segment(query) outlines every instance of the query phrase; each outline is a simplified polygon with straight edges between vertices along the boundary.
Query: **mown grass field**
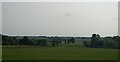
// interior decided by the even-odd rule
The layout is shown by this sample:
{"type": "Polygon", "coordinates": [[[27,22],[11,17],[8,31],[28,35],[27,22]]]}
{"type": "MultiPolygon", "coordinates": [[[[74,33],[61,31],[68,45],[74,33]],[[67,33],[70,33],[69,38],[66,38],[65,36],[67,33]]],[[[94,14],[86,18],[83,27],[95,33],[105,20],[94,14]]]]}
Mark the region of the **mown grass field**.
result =
{"type": "Polygon", "coordinates": [[[2,59],[5,60],[117,60],[118,58],[118,50],[116,49],[111,49],[95,48],[87,48],[81,47],[83,48],[77,47],[9,47],[5,46],[7,47],[3,47],[2,53],[3,53],[2,59]]]}

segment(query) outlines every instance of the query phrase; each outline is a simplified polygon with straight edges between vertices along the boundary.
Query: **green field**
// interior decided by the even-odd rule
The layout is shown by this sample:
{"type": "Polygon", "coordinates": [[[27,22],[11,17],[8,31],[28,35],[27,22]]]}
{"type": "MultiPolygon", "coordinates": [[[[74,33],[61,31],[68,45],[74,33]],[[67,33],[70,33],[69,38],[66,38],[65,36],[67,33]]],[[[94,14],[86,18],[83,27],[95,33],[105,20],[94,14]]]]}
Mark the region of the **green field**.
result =
{"type": "Polygon", "coordinates": [[[95,48],[88,48],[72,47],[3,47],[3,51],[2,49],[3,54],[2,59],[5,60],[117,60],[118,58],[118,50],[116,49],[111,49],[95,48]]]}

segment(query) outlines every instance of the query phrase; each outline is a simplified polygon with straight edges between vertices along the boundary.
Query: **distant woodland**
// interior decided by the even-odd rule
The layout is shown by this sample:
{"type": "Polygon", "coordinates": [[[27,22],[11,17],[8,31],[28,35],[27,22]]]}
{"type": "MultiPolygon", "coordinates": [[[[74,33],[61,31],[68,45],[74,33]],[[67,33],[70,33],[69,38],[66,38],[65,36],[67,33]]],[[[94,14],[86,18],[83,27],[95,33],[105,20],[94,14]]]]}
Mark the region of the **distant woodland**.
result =
{"type": "Polygon", "coordinates": [[[111,36],[107,37],[102,37],[98,34],[92,34],[91,37],[62,37],[56,36],[52,37],[54,36],[48,37],[50,36],[13,36],[1,35],[2,37],[2,45],[29,45],[38,46],[42,46],[53,47],[51,46],[55,47],[58,46],[62,44],[76,44],[80,45],[78,44],[82,45],[81,44],[85,47],[92,48],[112,48],[119,49],[120,47],[119,43],[120,45],[120,36],[115,36],[111,37],[113,36],[109,37],[111,36]]]}

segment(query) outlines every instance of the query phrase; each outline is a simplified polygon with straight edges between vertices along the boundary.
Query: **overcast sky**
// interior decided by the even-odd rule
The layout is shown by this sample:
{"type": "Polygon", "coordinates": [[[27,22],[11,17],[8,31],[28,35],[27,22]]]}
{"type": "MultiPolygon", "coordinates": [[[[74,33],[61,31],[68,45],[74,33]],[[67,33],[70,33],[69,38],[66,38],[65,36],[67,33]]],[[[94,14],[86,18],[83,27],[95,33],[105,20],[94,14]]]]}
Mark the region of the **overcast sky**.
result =
{"type": "Polygon", "coordinates": [[[56,2],[58,3],[47,2],[27,3],[17,3],[6,2],[2,3],[3,18],[2,25],[2,32],[3,34],[12,35],[48,35],[71,36],[91,36],[91,34],[95,33],[99,33],[101,36],[116,35],[118,34],[118,7],[117,3],[107,2],[106,3],[98,2],[94,3],[90,2],[86,2],[82,3],[83,2],[74,3],[76,2],[67,3],[67,2],[62,3],[56,2]]]}
{"type": "Polygon", "coordinates": [[[0,34],[2,34],[2,3],[0,1],[0,34]]]}
{"type": "Polygon", "coordinates": [[[114,2],[118,3],[120,0],[0,0],[0,1],[5,2],[114,2]]]}

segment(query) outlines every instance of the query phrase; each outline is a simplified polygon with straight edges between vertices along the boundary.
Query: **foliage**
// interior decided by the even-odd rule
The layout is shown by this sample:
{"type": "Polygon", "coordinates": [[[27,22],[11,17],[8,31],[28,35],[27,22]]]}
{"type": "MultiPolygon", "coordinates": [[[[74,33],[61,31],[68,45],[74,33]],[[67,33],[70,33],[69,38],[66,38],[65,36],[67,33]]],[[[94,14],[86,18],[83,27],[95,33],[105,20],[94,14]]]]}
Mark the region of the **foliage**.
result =
{"type": "Polygon", "coordinates": [[[90,47],[90,42],[88,41],[83,41],[83,45],[86,47],[90,47]]]}
{"type": "Polygon", "coordinates": [[[47,46],[48,40],[49,39],[37,39],[37,41],[36,45],[45,46],[47,46]]]}
{"type": "Polygon", "coordinates": [[[22,45],[32,45],[32,41],[30,40],[29,39],[27,36],[24,36],[23,38],[19,40],[19,44],[22,45]]]}
{"type": "Polygon", "coordinates": [[[100,48],[120,48],[120,46],[117,44],[120,44],[120,37],[119,36],[107,37],[103,37],[103,38],[99,36],[101,35],[97,34],[92,34],[91,41],[88,42],[89,41],[84,41],[83,44],[85,47],[100,48]],[[90,42],[90,46],[89,43],[90,42]]]}
{"type": "Polygon", "coordinates": [[[90,47],[98,47],[99,43],[100,36],[99,35],[99,34],[93,34],[91,38],[91,39],[90,47]]]}
{"type": "Polygon", "coordinates": [[[75,43],[75,39],[73,38],[71,38],[70,41],[71,43],[75,43]]]}
{"type": "MultiPolygon", "coordinates": [[[[77,42],[83,42],[83,44],[85,47],[98,48],[116,48],[116,49],[120,48],[120,45],[117,44],[120,44],[120,36],[106,37],[100,37],[100,35],[98,34],[92,34],[92,37],[81,37],[82,38],[78,37],[34,37],[30,36],[32,37],[28,36],[18,36],[20,37],[14,36],[10,36],[2,35],[2,45],[34,45],[45,46],[49,46],[47,45],[52,46],[58,46],[62,44],[76,44],[76,38],[77,39],[79,39],[77,42]],[[91,40],[89,39],[91,38],[91,40]]],[[[79,45],[81,45],[80,43],[79,45]]]]}
{"type": "Polygon", "coordinates": [[[18,45],[18,39],[17,41],[16,37],[14,37],[4,36],[3,34],[2,39],[2,44],[5,45],[18,45]]]}

